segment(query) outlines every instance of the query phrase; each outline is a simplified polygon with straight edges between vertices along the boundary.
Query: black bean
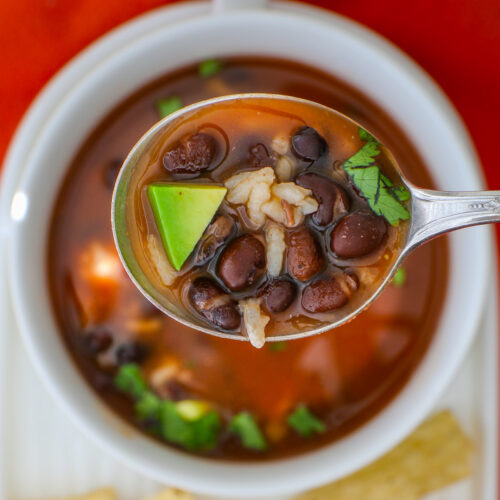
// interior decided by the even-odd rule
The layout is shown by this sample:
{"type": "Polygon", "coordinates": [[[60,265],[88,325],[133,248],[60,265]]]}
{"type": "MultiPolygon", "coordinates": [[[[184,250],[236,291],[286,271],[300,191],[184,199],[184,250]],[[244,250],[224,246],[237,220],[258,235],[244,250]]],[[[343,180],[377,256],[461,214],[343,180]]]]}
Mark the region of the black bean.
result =
{"type": "Polygon", "coordinates": [[[224,250],[219,261],[218,272],[221,278],[227,287],[233,291],[239,291],[252,285],[264,271],[266,264],[266,251],[264,246],[260,240],[249,234],[244,234],[231,242],[224,250]]]}
{"type": "Polygon", "coordinates": [[[292,148],[295,155],[304,160],[313,161],[319,159],[328,149],[326,142],[322,136],[314,129],[310,127],[304,126],[296,131],[292,138],[292,148]]]}
{"type": "Polygon", "coordinates": [[[230,238],[234,231],[235,227],[235,221],[228,215],[218,215],[215,219],[206,229],[201,239],[195,258],[195,262],[197,265],[201,265],[213,258],[217,250],[230,238]]]}
{"type": "Polygon", "coordinates": [[[387,224],[384,218],[367,212],[358,212],[344,216],[335,227],[331,236],[331,249],[338,257],[347,259],[361,257],[370,254],[379,248],[382,244],[387,234],[387,224]]]}
{"type": "Polygon", "coordinates": [[[209,168],[215,156],[217,149],[217,143],[213,136],[206,133],[199,132],[195,134],[183,139],[174,147],[165,153],[163,160],[164,167],[169,173],[178,174],[198,174],[209,168]]]}
{"type": "Polygon", "coordinates": [[[321,249],[316,239],[313,234],[307,227],[304,226],[288,235],[287,262],[287,267],[288,271],[292,276],[301,281],[307,281],[320,272],[324,264],[324,258],[322,254],[321,249]]]}
{"type": "Polygon", "coordinates": [[[310,313],[317,313],[328,312],[339,308],[343,306],[347,303],[349,298],[338,281],[334,278],[327,278],[317,280],[305,287],[302,293],[301,303],[303,308],[310,313]]]}
{"type": "Polygon", "coordinates": [[[112,333],[106,328],[101,326],[97,326],[85,332],[83,338],[84,345],[87,352],[92,355],[95,355],[104,351],[108,349],[111,345],[113,340],[112,333]]]}
{"type": "Polygon", "coordinates": [[[298,185],[311,190],[314,197],[318,202],[318,210],[312,214],[313,221],[319,226],[325,226],[332,222],[334,217],[349,210],[350,202],[349,198],[345,190],[339,185],[330,179],[321,175],[314,173],[304,173],[297,176],[296,181],[298,185]]]}
{"type": "Polygon", "coordinates": [[[115,158],[108,162],[105,166],[103,172],[103,181],[106,186],[110,191],[114,189],[115,182],[124,160],[121,158],[115,158]]]}
{"type": "Polygon", "coordinates": [[[216,326],[226,330],[234,330],[240,325],[241,319],[236,302],[229,297],[220,286],[211,279],[206,277],[199,277],[192,282],[189,291],[189,298],[194,308],[210,322],[216,326]]]}
{"type": "Polygon", "coordinates": [[[116,360],[119,365],[130,363],[140,363],[146,358],[149,353],[149,349],[143,344],[139,342],[135,341],[131,341],[121,344],[116,350],[115,354],[116,360]]]}
{"type": "Polygon", "coordinates": [[[287,279],[282,278],[280,279],[275,279],[266,285],[262,292],[267,309],[274,313],[284,312],[293,302],[296,296],[297,290],[296,284],[287,279]]]}
{"type": "Polygon", "coordinates": [[[270,155],[265,145],[258,143],[250,148],[249,152],[250,154],[250,163],[252,167],[257,168],[262,168],[268,166],[272,166],[274,163],[274,161],[270,155]]]}

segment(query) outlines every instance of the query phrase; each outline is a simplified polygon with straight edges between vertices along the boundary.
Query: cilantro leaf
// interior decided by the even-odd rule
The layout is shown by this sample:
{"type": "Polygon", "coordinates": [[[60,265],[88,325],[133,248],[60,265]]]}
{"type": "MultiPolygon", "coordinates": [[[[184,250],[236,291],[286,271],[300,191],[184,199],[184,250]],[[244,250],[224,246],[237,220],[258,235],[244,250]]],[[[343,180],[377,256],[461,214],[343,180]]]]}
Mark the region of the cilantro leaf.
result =
{"type": "Polygon", "coordinates": [[[230,430],[241,438],[243,445],[247,448],[259,451],[263,451],[267,449],[267,444],[266,440],[253,416],[248,412],[241,412],[233,417],[230,423],[230,430]]]}
{"type": "Polygon", "coordinates": [[[218,441],[218,437],[221,427],[221,421],[218,413],[214,411],[210,411],[195,421],[191,422],[191,424],[193,431],[195,443],[198,450],[209,450],[215,447],[218,441]]]}
{"type": "Polygon", "coordinates": [[[404,202],[409,200],[411,197],[410,193],[406,187],[404,186],[395,186],[392,190],[393,194],[397,197],[400,202],[404,202]]]}
{"type": "Polygon", "coordinates": [[[182,108],[183,106],[181,99],[177,96],[172,96],[165,99],[161,99],[156,102],[156,107],[158,115],[163,118],[176,111],[182,108]]]}
{"type": "Polygon", "coordinates": [[[364,144],[363,147],[347,160],[343,165],[344,169],[348,168],[350,169],[354,169],[367,166],[371,164],[375,161],[375,157],[380,154],[379,144],[375,141],[371,141],[364,144]]]}
{"type": "Polygon", "coordinates": [[[161,405],[161,400],[155,395],[151,392],[147,391],[136,401],[134,408],[137,416],[140,420],[159,420],[159,413],[161,405]]]}
{"type": "Polygon", "coordinates": [[[403,286],[406,280],[406,271],[403,267],[399,267],[393,277],[392,284],[398,288],[403,286]]]}
{"type": "Polygon", "coordinates": [[[315,434],[319,434],[325,432],[325,424],[311,413],[305,405],[299,405],[292,414],[290,414],[287,420],[288,424],[299,434],[304,437],[309,437],[315,434]]]}
{"type": "Polygon", "coordinates": [[[161,435],[165,439],[170,442],[178,445],[190,451],[211,449],[215,446],[221,426],[220,417],[215,411],[211,411],[196,420],[190,421],[185,420],[179,413],[175,403],[169,400],[166,400],[161,403],[160,414],[161,435]]]}
{"type": "Polygon", "coordinates": [[[360,139],[366,141],[370,141],[377,142],[375,138],[366,130],[362,128],[358,128],[358,132],[360,139]]]}
{"type": "Polygon", "coordinates": [[[114,379],[115,386],[120,390],[137,399],[141,398],[148,389],[147,385],[137,364],[129,363],[130,364],[125,364],[120,367],[117,374],[114,379]]]}
{"type": "Polygon", "coordinates": [[[201,62],[198,66],[198,75],[204,78],[207,78],[216,74],[220,71],[222,65],[221,62],[215,59],[209,59],[201,62]]]}
{"type": "Polygon", "coordinates": [[[160,410],[160,416],[161,434],[163,438],[172,443],[177,444],[189,450],[194,450],[196,447],[195,437],[189,422],[185,421],[178,413],[175,403],[169,400],[166,400],[162,402],[160,410]]]}
{"type": "Polygon", "coordinates": [[[398,225],[400,221],[409,220],[410,214],[402,202],[410,200],[410,192],[403,186],[394,186],[393,182],[381,172],[379,167],[375,163],[375,159],[380,153],[380,144],[365,130],[359,128],[359,135],[361,139],[367,141],[360,150],[343,163],[343,167],[355,185],[368,202],[372,210],[378,215],[384,216],[389,223],[394,226],[398,225]]]}

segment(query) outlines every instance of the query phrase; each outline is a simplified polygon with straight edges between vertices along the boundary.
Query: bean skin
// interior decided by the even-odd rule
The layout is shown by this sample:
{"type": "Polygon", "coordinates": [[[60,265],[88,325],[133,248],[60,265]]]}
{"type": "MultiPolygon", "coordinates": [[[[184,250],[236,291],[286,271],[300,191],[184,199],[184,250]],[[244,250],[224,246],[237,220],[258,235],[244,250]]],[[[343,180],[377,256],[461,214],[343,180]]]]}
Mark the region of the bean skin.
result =
{"type": "Polygon", "coordinates": [[[344,216],[333,230],[331,237],[331,249],[338,257],[347,259],[362,257],[371,253],[380,248],[388,233],[387,224],[384,218],[367,212],[357,212],[344,216]]]}
{"type": "Polygon", "coordinates": [[[190,287],[188,295],[191,303],[195,309],[211,323],[216,326],[225,330],[233,330],[239,327],[241,319],[236,302],[229,297],[220,286],[211,279],[206,277],[199,277],[193,281],[190,287]]]}
{"type": "Polygon", "coordinates": [[[119,365],[130,363],[139,363],[143,361],[149,354],[149,350],[147,346],[137,341],[130,341],[132,342],[127,342],[118,347],[116,351],[116,360],[119,365]]]}
{"type": "Polygon", "coordinates": [[[311,190],[314,197],[318,202],[318,210],[312,214],[312,219],[316,225],[323,227],[331,223],[334,217],[349,210],[350,202],[349,198],[345,190],[339,185],[330,179],[321,175],[314,173],[304,173],[297,176],[296,181],[298,185],[311,190]]]}
{"type": "Polygon", "coordinates": [[[85,332],[83,339],[86,351],[91,355],[95,355],[102,352],[107,350],[111,345],[113,341],[112,333],[104,327],[97,326],[85,332]]]}
{"type": "Polygon", "coordinates": [[[328,147],[323,137],[313,128],[305,126],[297,130],[292,137],[292,149],[295,155],[303,160],[314,161],[318,159],[327,151],[328,147]]]}
{"type": "Polygon", "coordinates": [[[317,280],[305,287],[302,293],[301,303],[303,308],[310,313],[317,313],[330,312],[343,306],[347,303],[349,298],[336,278],[326,278],[317,280]]]}
{"type": "Polygon", "coordinates": [[[198,250],[195,257],[195,261],[196,265],[202,265],[209,261],[214,256],[216,252],[232,235],[235,229],[235,221],[228,215],[218,215],[215,219],[206,229],[201,239],[198,250]]]}
{"type": "Polygon", "coordinates": [[[231,242],[224,250],[219,261],[218,269],[218,273],[226,286],[233,291],[240,291],[252,285],[264,271],[266,266],[266,251],[265,247],[260,240],[249,234],[244,234],[231,242]]]}
{"type": "Polygon", "coordinates": [[[169,173],[176,174],[199,174],[203,171],[209,168],[215,156],[217,149],[217,144],[215,139],[209,134],[200,132],[183,139],[174,147],[165,153],[163,160],[164,167],[169,173]]]}
{"type": "Polygon", "coordinates": [[[294,302],[297,292],[297,288],[294,282],[287,279],[274,279],[266,285],[262,293],[268,310],[273,313],[279,313],[284,311],[294,302]]]}
{"type": "Polygon", "coordinates": [[[289,234],[288,238],[287,259],[287,267],[290,274],[297,279],[304,282],[312,278],[322,270],[324,263],[324,258],[322,254],[321,249],[313,233],[307,227],[304,226],[289,234]]]}

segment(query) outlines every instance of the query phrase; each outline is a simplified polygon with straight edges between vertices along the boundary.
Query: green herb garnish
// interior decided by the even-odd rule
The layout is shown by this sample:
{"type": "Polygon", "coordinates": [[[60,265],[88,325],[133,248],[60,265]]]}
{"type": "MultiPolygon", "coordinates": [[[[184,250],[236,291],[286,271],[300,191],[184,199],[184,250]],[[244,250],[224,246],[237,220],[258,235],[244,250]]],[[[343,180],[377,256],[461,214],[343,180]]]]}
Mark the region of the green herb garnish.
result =
{"type": "Polygon", "coordinates": [[[161,406],[161,400],[157,396],[150,392],[146,390],[142,395],[136,402],[134,407],[137,417],[141,420],[159,420],[159,413],[161,406]]]}
{"type": "Polygon", "coordinates": [[[168,441],[179,445],[191,451],[198,450],[207,450],[212,448],[216,445],[218,436],[221,426],[219,415],[214,411],[209,412],[197,419],[188,421],[181,416],[177,408],[175,403],[169,400],[162,401],[160,412],[160,431],[162,436],[168,441]]]}
{"type": "Polygon", "coordinates": [[[280,352],[286,349],[287,347],[287,342],[285,341],[278,341],[274,342],[269,342],[266,344],[268,348],[271,352],[280,352]]]}
{"type": "Polygon", "coordinates": [[[360,150],[343,163],[343,167],[361,193],[367,200],[371,208],[376,214],[384,216],[391,225],[396,226],[402,221],[410,219],[410,214],[402,203],[410,199],[410,192],[403,186],[395,186],[389,178],[383,174],[378,166],[374,164],[376,158],[380,153],[380,145],[377,140],[367,132],[360,128],[359,135],[362,140],[366,141],[360,150]]]}
{"type": "Polygon", "coordinates": [[[324,423],[312,414],[305,405],[299,405],[292,414],[290,414],[287,420],[288,424],[299,434],[304,437],[309,437],[315,434],[319,434],[324,432],[326,428],[324,423]]]}
{"type": "Polygon", "coordinates": [[[156,107],[159,117],[163,118],[176,111],[182,108],[183,106],[181,99],[177,96],[174,96],[156,101],[156,107]]]}
{"type": "Polygon", "coordinates": [[[267,450],[267,444],[266,440],[253,416],[248,412],[241,412],[233,417],[230,424],[230,430],[241,438],[243,446],[250,449],[261,451],[267,450]]]}
{"type": "Polygon", "coordinates": [[[132,363],[121,366],[114,380],[115,386],[121,391],[126,393],[135,399],[139,399],[148,391],[148,387],[142,376],[139,366],[135,364],[132,363]]]}
{"type": "Polygon", "coordinates": [[[209,59],[202,62],[198,65],[198,73],[202,78],[207,78],[216,74],[220,71],[222,65],[221,62],[215,59],[209,59]]]}
{"type": "Polygon", "coordinates": [[[142,421],[149,421],[153,423],[152,432],[157,433],[167,441],[183,447],[191,451],[207,451],[216,445],[221,426],[221,422],[218,413],[210,409],[210,405],[204,401],[186,400],[176,402],[169,400],[162,400],[149,390],[138,365],[134,364],[127,364],[120,367],[114,380],[117,388],[131,397],[135,400],[134,408],[138,419],[142,421]]]}
{"type": "Polygon", "coordinates": [[[397,287],[402,287],[404,284],[406,280],[406,271],[403,267],[399,267],[393,277],[392,284],[397,287]]]}

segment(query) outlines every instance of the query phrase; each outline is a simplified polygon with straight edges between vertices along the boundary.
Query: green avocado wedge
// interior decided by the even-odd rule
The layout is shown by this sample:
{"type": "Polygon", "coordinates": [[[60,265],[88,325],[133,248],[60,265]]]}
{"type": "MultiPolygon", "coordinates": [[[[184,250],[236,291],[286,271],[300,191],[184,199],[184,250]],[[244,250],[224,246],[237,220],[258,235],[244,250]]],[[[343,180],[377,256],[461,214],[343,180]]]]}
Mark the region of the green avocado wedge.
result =
{"type": "Polygon", "coordinates": [[[162,183],[148,185],[148,195],[157,225],[168,257],[173,267],[178,271],[182,266],[193,250],[224,199],[227,189],[221,186],[211,185],[174,183],[172,184],[162,183]]]}

